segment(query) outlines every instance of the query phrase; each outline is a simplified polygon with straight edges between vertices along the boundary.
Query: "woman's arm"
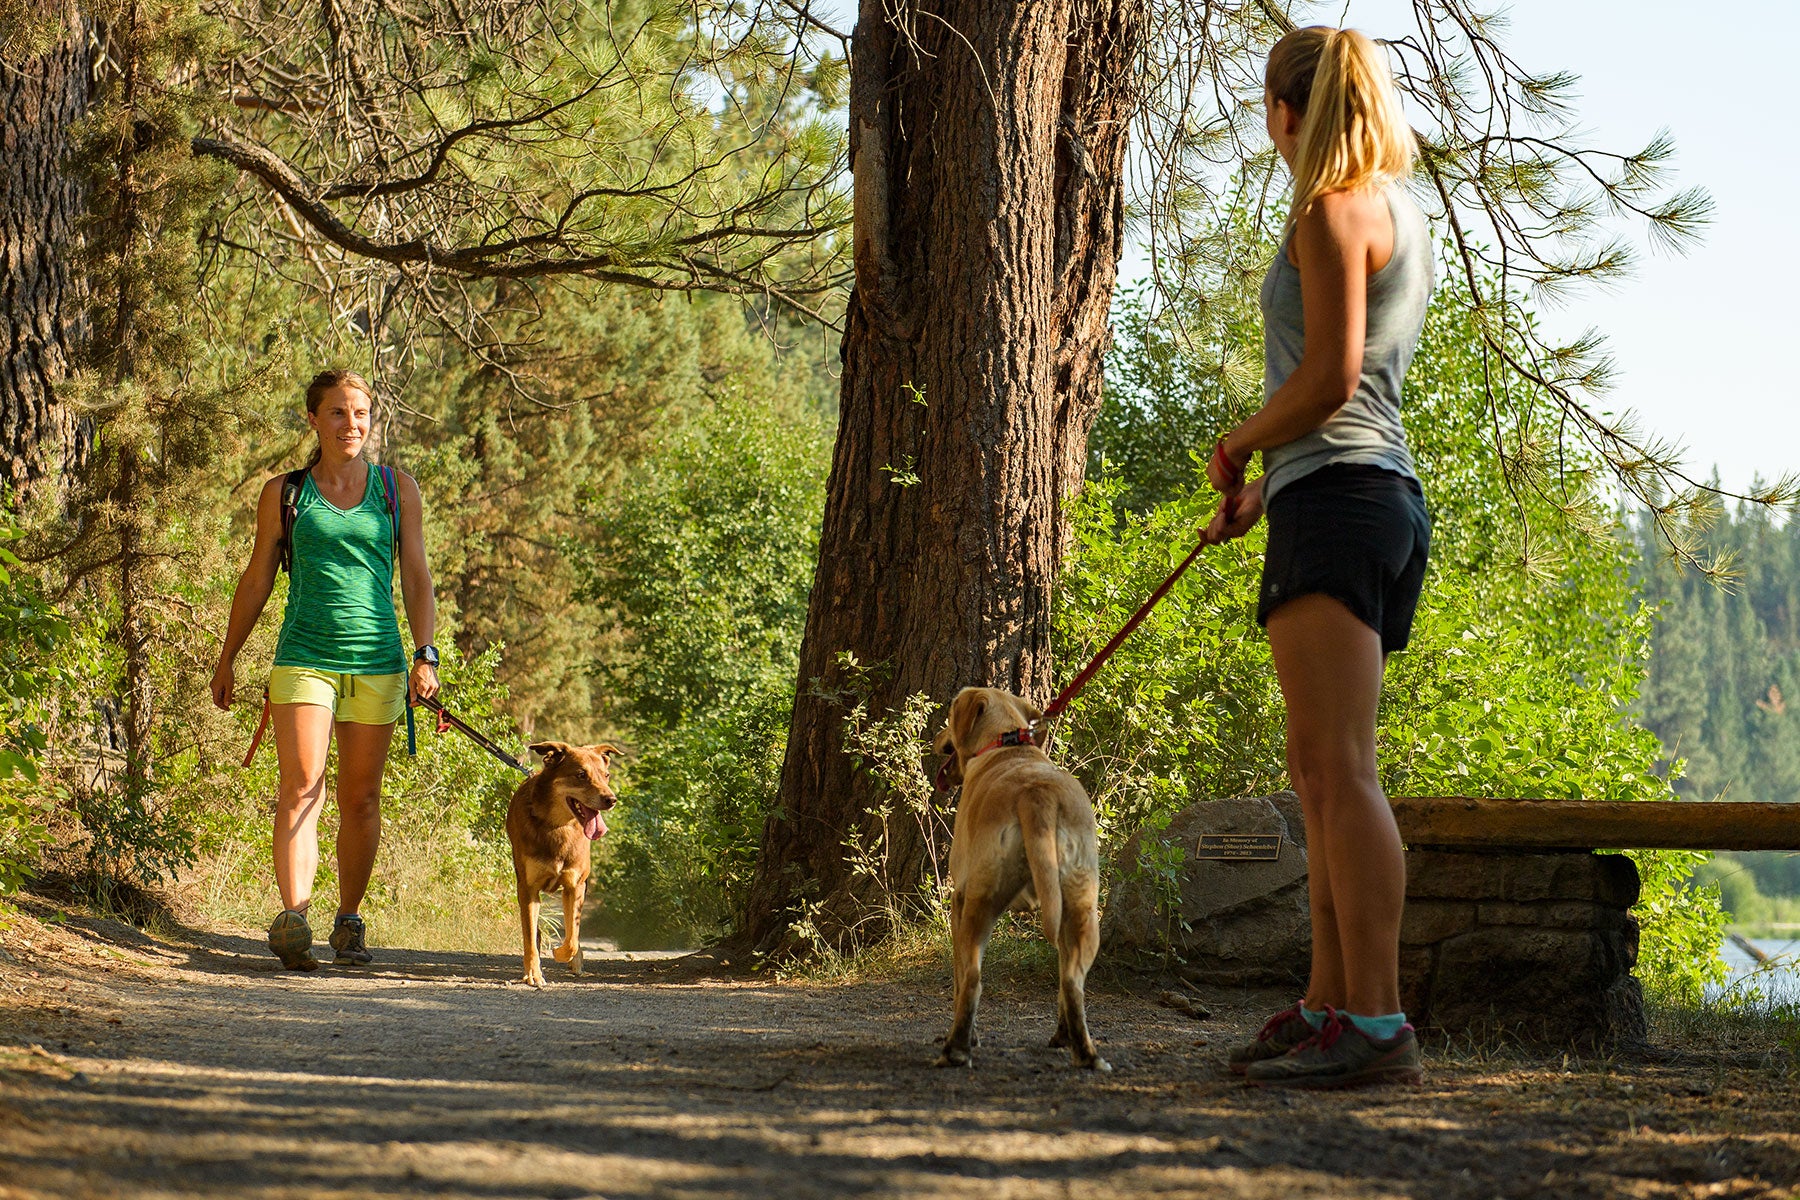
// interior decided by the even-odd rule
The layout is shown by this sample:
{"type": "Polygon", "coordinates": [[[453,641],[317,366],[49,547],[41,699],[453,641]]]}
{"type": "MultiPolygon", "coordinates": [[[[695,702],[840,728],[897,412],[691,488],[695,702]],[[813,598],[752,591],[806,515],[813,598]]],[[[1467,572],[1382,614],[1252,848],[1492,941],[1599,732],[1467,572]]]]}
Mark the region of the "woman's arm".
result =
{"type": "MultiPolygon", "coordinates": [[[[1366,329],[1366,288],[1372,254],[1379,249],[1391,258],[1392,221],[1380,192],[1335,192],[1322,195],[1296,223],[1293,241],[1300,276],[1306,340],[1301,362],[1263,407],[1225,437],[1225,452],[1240,469],[1252,453],[1288,443],[1322,425],[1352,397],[1361,377],[1366,329]]],[[[1225,491],[1227,479],[1212,480],[1225,491]]]]}
{"type": "MultiPolygon", "coordinates": [[[[415,646],[435,643],[435,598],[432,579],[424,550],[422,530],[422,497],[416,482],[409,474],[397,470],[395,474],[399,496],[401,531],[400,573],[404,605],[415,646]]],[[[429,700],[440,688],[436,670],[429,663],[414,661],[409,678],[413,696],[429,700]]]]}
{"type": "Polygon", "coordinates": [[[281,499],[284,477],[277,476],[266,483],[258,500],[256,530],[250,562],[241,575],[232,599],[227,629],[211,688],[215,706],[229,710],[235,685],[234,666],[235,658],[260,616],[272,591],[279,566],[279,544],[281,537],[281,499]]]}

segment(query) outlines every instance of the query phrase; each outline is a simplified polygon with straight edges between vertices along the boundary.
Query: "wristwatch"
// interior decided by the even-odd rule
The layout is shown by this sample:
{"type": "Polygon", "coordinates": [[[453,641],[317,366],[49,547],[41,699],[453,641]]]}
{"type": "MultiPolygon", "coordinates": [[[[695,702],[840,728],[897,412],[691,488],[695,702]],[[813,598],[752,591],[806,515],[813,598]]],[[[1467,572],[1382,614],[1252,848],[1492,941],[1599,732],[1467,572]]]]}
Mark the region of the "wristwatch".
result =
{"type": "Polygon", "coordinates": [[[439,654],[437,648],[433,645],[428,643],[417,648],[413,657],[414,661],[429,664],[435,671],[439,666],[439,654]]]}

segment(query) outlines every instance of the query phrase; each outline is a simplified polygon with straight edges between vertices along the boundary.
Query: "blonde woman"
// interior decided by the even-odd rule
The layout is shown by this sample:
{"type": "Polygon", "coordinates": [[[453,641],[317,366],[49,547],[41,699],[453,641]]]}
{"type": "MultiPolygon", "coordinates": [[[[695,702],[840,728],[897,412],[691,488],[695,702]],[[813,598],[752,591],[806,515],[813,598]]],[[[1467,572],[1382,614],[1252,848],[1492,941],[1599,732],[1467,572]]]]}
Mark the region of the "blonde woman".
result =
{"type": "Polygon", "coordinates": [[[268,944],[286,968],[316,970],[308,912],[318,861],[318,822],[324,802],[327,756],[335,733],[338,750],[338,909],[328,938],[337,962],[369,964],[366,925],[357,911],[370,879],[379,842],[381,784],[395,723],[404,714],[407,691],[426,699],[438,691],[434,595],[423,548],[421,497],[415,481],[403,472],[375,466],[361,456],[370,434],[372,389],[362,376],[344,370],[317,374],[306,390],[306,416],[319,441],[305,471],[270,479],[260,496],[253,553],[234,594],[227,632],[211,689],[216,706],[229,709],[235,687],[234,660],[267,603],[280,568],[290,569],[290,585],[268,690],[280,775],[273,839],[274,873],[283,908],[269,927],[268,944]],[[408,623],[418,646],[409,665],[391,598],[395,572],[400,576],[408,623]]]}
{"type": "Polygon", "coordinates": [[[1228,1064],[1254,1084],[1317,1088],[1420,1081],[1418,1041],[1399,1006],[1397,958],[1405,879],[1402,845],[1376,770],[1376,718],[1386,655],[1406,645],[1425,570],[1431,527],[1400,419],[1401,387],[1421,331],[1433,285],[1433,246],[1428,224],[1401,184],[1411,169],[1414,142],[1381,51],[1359,32],[1313,26],[1286,35],[1273,49],[1265,72],[1267,129],[1293,176],[1293,200],[1285,238],[1263,282],[1260,299],[1265,322],[1265,405],[1218,443],[1208,477],[1228,499],[1207,533],[1215,541],[1240,536],[1266,513],[1270,529],[1259,606],[1287,709],[1287,763],[1306,818],[1313,945],[1310,982],[1300,1003],[1271,1017],[1255,1040],[1232,1051],[1228,1064]],[[1265,473],[1245,486],[1242,468],[1260,450],[1265,473]]]}

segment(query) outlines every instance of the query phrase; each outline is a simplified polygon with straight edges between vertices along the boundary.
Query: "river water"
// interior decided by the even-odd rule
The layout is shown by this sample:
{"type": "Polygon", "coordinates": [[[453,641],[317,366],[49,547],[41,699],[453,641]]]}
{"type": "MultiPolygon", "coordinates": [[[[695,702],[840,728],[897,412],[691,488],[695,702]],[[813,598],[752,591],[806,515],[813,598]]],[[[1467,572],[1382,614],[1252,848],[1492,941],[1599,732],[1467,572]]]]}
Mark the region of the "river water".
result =
{"type": "Polygon", "coordinates": [[[1756,957],[1728,938],[1721,947],[1721,954],[1731,973],[1727,983],[1709,989],[1709,998],[1715,998],[1729,990],[1746,991],[1752,988],[1760,990],[1765,1001],[1771,1003],[1800,1004],[1800,939],[1751,939],[1751,944],[1768,956],[1768,961],[1759,963],[1756,957]]]}

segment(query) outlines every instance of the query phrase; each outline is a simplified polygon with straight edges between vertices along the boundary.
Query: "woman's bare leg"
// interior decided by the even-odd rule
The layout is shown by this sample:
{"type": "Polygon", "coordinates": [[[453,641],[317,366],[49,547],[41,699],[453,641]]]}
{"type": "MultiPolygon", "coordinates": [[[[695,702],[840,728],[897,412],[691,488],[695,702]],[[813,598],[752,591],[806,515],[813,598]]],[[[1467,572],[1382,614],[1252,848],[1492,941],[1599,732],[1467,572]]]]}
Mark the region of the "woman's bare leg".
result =
{"type": "Polygon", "coordinates": [[[382,780],[395,725],[371,725],[342,722],[337,724],[338,762],[337,797],[340,823],[337,850],[339,885],[339,914],[357,913],[371,877],[380,839],[380,805],[382,780]]]}
{"type": "Polygon", "coordinates": [[[274,822],[273,855],[276,878],[283,908],[304,912],[310,902],[318,861],[317,825],[323,802],[326,764],[331,740],[333,713],[329,707],[307,704],[275,704],[271,710],[280,773],[279,792],[274,822]]]}
{"type": "Polygon", "coordinates": [[[1399,1012],[1398,939],[1405,892],[1404,854],[1390,805],[1379,787],[1375,751],[1375,726],[1384,662],[1378,635],[1337,600],[1316,593],[1291,600],[1272,613],[1266,626],[1288,713],[1288,760],[1306,817],[1311,870],[1323,864],[1323,886],[1314,889],[1315,979],[1307,998],[1324,1003],[1335,994],[1348,1012],[1371,1016],[1399,1012]],[[1329,974],[1333,931],[1341,975],[1329,974]]]}
{"type": "MultiPolygon", "coordinates": [[[[1326,837],[1317,806],[1301,795],[1309,857],[1307,866],[1311,933],[1311,961],[1307,987],[1302,1002],[1305,1007],[1316,1012],[1327,1008],[1344,1009],[1347,1003],[1343,953],[1339,940],[1330,887],[1329,856],[1324,851],[1326,837]]],[[[1299,794],[1301,773],[1289,754],[1289,773],[1299,794]]]]}

